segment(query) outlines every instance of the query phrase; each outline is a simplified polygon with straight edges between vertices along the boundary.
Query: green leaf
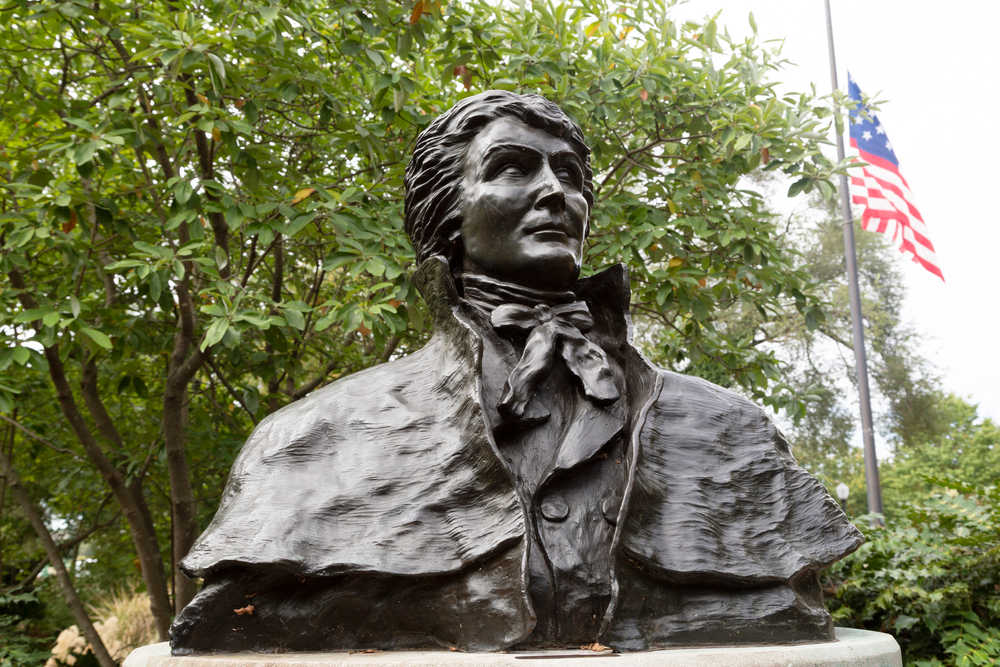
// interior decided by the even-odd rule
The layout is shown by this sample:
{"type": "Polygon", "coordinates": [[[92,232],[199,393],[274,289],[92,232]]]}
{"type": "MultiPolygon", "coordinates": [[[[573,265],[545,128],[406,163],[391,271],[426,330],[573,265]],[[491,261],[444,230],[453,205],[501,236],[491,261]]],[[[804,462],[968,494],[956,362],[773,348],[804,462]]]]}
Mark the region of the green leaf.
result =
{"type": "Polygon", "coordinates": [[[317,212],[313,211],[296,217],[287,224],[283,232],[287,237],[292,237],[314,220],[317,216],[317,212]]]}
{"type": "Polygon", "coordinates": [[[212,322],[207,331],[205,337],[200,346],[200,350],[204,351],[221,341],[225,335],[229,325],[229,320],[221,318],[212,322]]]}
{"type": "Polygon", "coordinates": [[[48,308],[36,308],[20,312],[14,317],[13,322],[16,323],[22,323],[31,322],[40,319],[52,310],[48,308]]]}
{"type": "Polygon", "coordinates": [[[229,263],[229,259],[227,254],[221,246],[215,246],[215,260],[217,268],[220,270],[224,269],[229,263]]]}
{"type": "Polygon", "coordinates": [[[378,277],[382,276],[384,274],[386,266],[384,261],[381,257],[375,256],[370,258],[366,264],[366,270],[372,275],[378,277]]]}
{"type": "Polygon", "coordinates": [[[305,320],[303,315],[300,311],[293,309],[287,308],[282,311],[285,318],[289,325],[299,330],[304,330],[305,326],[305,320]]]}
{"type": "Polygon", "coordinates": [[[807,188],[812,182],[809,177],[804,177],[792,184],[789,188],[787,196],[789,197],[793,197],[799,194],[807,188]]]}
{"type": "Polygon", "coordinates": [[[174,187],[174,194],[176,201],[180,204],[185,204],[190,200],[193,193],[193,189],[191,185],[188,181],[179,181],[174,187]]]}
{"type": "Polygon", "coordinates": [[[80,145],[76,150],[74,154],[74,161],[76,165],[80,166],[88,163],[92,160],[96,146],[96,141],[92,140],[89,140],[80,145]]]}
{"type": "Polygon", "coordinates": [[[81,305],[78,299],[74,294],[69,297],[71,311],[74,319],[79,317],[81,310],[81,305]]]}
{"type": "Polygon", "coordinates": [[[13,358],[16,363],[23,366],[27,364],[30,358],[30,352],[28,348],[18,346],[13,349],[13,358]]]}
{"type": "Polygon", "coordinates": [[[355,261],[359,259],[359,256],[355,253],[341,251],[337,251],[330,255],[324,262],[322,268],[323,270],[328,272],[336,269],[346,263],[355,261]]]}
{"type": "Polygon", "coordinates": [[[736,134],[736,130],[732,127],[727,127],[723,132],[721,136],[721,147],[725,147],[735,138],[736,134]]]}
{"type": "Polygon", "coordinates": [[[734,146],[734,150],[739,151],[744,149],[750,144],[753,139],[754,135],[752,134],[745,134],[736,139],[734,146]]]}
{"type": "Polygon", "coordinates": [[[215,67],[215,69],[222,83],[225,84],[226,75],[225,66],[222,60],[216,55],[212,53],[206,53],[209,59],[215,67]]]}
{"type": "Polygon", "coordinates": [[[90,123],[85,120],[77,118],[70,117],[66,117],[62,119],[67,123],[71,124],[80,128],[84,130],[90,134],[96,134],[96,130],[90,123]]]}
{"type": "Polygon", "coordinates": [[[237,230],[243,222],[244,218],[243,214],[238,206],[234,205],[227,208],[224,214],[224,220],[231,231],[237,230]]]}
{"type": "Polygon", "coordinates": [[[109,337],[103,333],[99,331],[81,326],[80,331],[86,335],[98,345],[103,348],[108,349],[112,349],[112,343],[109,337]]]}
{"type": "Polygon", "coordinates": [[[713,48],[718,45],[716,44],[717,25],[715,19],[709,21],[704,30],[703,41],[708,48],[713,48]]]}

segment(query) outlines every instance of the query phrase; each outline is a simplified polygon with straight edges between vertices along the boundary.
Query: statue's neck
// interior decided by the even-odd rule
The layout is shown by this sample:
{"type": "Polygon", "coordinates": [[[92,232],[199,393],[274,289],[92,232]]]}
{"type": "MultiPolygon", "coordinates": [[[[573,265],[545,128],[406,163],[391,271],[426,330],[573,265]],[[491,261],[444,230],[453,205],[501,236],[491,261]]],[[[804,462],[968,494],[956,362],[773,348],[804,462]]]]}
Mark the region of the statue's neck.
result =
{"type": "Polygon", "coordinates": [[[573,291],[549,291],[539,290],[501,281],[478,274],[462,273],[457,279],[461,286],[464,298],[489,312],[501,304],[515,303],[531,307],[542,304],[549,306],[574,302],[579,299],[573,291]]]}

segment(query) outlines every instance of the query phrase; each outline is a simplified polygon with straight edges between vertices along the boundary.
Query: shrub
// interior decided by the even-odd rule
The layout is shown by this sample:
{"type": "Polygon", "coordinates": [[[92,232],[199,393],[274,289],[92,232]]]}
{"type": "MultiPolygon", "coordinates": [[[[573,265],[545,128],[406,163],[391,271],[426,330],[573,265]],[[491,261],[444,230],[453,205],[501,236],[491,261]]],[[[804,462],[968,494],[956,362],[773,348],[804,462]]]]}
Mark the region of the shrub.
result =
{"type": "Polygon", "coordinates": [[[884,529],[872,528],[865,516],[857,521],[869,540],[858,551],[827,572],[828,605],[838,624],[891,633],[901,645],[905,664],[918,667],[994,665],[1000,655],[1000,498],[1000,488],[973,486],[955,479],[926,478],[941,489],[922,502],[909,504],[897,519],[884,529]]]}

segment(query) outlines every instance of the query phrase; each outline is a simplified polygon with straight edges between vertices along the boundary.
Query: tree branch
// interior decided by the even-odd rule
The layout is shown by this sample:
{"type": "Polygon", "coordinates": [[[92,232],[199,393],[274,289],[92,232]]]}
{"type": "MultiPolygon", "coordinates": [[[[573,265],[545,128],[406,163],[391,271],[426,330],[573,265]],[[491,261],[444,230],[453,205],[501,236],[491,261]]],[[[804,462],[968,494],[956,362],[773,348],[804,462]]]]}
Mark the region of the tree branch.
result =
{"type": "Polygon", "coordinates": [[[235,402],[244,410],[251,420],[254,425],[256,426],[258,422],[253,413],[245,406],[233,387],[232,386],[215,363],[213,359],[209,358],[208,361],[209,365],[225,387],[235,402]]]}
{"type": "Polygon", "coordinates": [[[13,419],[6,416],[0,413],[0,419],[10,424],[24,433],[28,436],[55,451],[61,453],[70,455],[77,459],[81,458],[76,453],[71,450],[57,446],[19,423],[13,419]]]}

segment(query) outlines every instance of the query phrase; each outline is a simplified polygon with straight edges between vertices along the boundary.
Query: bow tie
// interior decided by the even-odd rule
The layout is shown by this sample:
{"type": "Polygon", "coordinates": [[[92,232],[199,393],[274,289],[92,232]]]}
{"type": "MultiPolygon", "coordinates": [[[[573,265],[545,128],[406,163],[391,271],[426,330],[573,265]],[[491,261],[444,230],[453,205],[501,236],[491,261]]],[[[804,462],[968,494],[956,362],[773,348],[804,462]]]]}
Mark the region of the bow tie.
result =
{"type": "Polygon", "coordinates": [[[613,381],[613,375],[605,352],[582,335],[593,328],[594,323],[586,302],[576,301],[557,305],[538,304],[533,306],[511,303],[499,305],[492,311],[491,322],[496,329],[520,331],[528,334],[523,354],[509,376],[498,409],[505,416],[520,420],[538,385],[551,373],[556,353],[560,355],[569,371],[580,380],[586,396],[595,403],[602,405],[614,402],[620,395],[613,381]]]}

